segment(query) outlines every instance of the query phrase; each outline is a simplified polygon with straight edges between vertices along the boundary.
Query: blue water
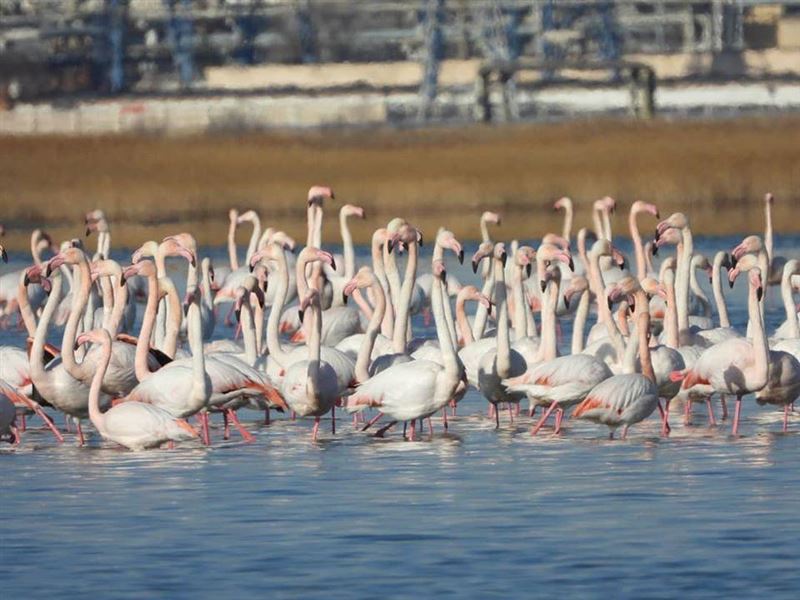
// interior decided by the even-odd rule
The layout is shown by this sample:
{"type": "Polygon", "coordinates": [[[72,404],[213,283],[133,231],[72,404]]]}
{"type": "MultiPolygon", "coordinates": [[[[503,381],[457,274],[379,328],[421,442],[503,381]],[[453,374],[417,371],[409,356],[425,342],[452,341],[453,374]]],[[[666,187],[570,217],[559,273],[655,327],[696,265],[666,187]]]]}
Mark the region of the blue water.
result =
{"type": "MultiPolygon", "coordinates": [[[[311,422],[279,419],[263,427],[260,414],[243,412],[242,418],[258,440],[252,444],[221,440],[220,423],[216,423],[211,449],[188,444],[171,451],[135,453],[119,450],[93,436],[87,448],[76,448],[73,435],[58,447],[46,433],[30,428],[17,450],[3,446],[0,536],[3,598],[62,597],[133,598],[273,597],[277,598],[428,597],[480,598],[553,596],[631,598],[654,597],[797,597],[800,581],[796,560],[800,550],[799,490],[800,418],[793,417],[788,435],[780,433],[781,412],[745,401],[741,437],[730,438],[728,422],[709,428],[700,406],[688,428],[675,417],[671,438],[659,438],[655,419],[635,427],[626,441],[607,441],[604,428],[569,421],[563,437],[527,435],[531,424],[524,415],[509,426],[506,414],[497,432],[480,394],[470,391],[446,433],[435,419],[436,435],[409,444],[395,431],[382,441],[354,430],[346,418],[338,420],[336,437],[327,428],[319,443],[309,442],[311,422]]],[[[728,296],[734,323],[744,326],[743,282],[728,296]]],[[[768,330],[784,319],[776,292],[771,290],[768,330]]],[[[734,245],[734,238],[697,240],[701,252],[734,245]]],[[[800,236],[778,239],[780,254],[798,255],[800,236]]],[[[448,258],[453,273],[468,282],[471,275],[448,258]]],[[[18,334],[3,333],[0,343],[22,342],[18,334]]]]}

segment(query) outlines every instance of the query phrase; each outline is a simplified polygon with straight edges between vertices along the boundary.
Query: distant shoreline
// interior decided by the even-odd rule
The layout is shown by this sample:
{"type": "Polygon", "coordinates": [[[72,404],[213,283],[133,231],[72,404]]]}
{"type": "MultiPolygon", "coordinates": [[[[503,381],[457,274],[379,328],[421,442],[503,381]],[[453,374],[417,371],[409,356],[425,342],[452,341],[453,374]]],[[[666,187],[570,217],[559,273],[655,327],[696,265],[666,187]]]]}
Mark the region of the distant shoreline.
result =
{"type": "MultiPolygon", "coordinates": [[[[548,209],[556,198],[569,194],[576,202],[576,227],[589,225],[588,204],[606,194],[618,198],[622,212],[614,219],[617,231],[627,227],[625,211],[635,198],[657,203],[663,214],[682,209],[691,216],[697,233],[715,235],[760,231],[763,227],[763,194],[769,190],[776,195],[775,222],[777,232],[800,232],[796,209],[800,201],[800,115],[706,121],[636,121],[607,119],[562,123],[407,130],[349,130],[162,138],[148,137],[0,137],[0,221],[8,228],[3,243],[13,249],[26,248],[31,227],[48,227],[56,237],[80,235],[84,211],[102,207],[111,220],[114,246],[134,246],[146,239],[182,229],[193,231],[201,244],[224,244],[229,207],[258,209],[264,226],[278,226],[303,241],[306,189],[314,183],[332,185],[338,199],[326,208],[326,238],[338,242],[336,212],[343,202],[365,206],[368,220],[352,224],[356,243],[365,243],[376,226],[400,214],[432,233],[442,224],[466,240],[476,237],[479,212],[490,209],[503,213],[502,237],[536,237],[549,230],[560,231],[561,217],[548,209]]],[[[250,232],[244,227],[239,237],[243,244],[250,232]]]]}

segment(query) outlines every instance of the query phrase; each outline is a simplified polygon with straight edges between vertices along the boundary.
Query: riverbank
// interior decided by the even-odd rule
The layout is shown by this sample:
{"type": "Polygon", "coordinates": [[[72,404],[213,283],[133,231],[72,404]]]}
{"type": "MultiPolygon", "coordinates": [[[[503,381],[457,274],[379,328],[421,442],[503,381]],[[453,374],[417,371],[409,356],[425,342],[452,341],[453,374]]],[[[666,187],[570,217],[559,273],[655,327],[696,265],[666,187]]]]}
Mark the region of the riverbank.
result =
{"type": "MultiPolygon", "coordinates": [[[[369,218],[353,228],[357,242],[365,242],[374,227],[395,215],[404,215],[429,232],[444,224],[466,239],[476,236],[479,211],[493,209],[504,213],[503,236],[536,236],[559,225],[560,219],[548,209],[554,199],[568,194],[578,203],[577,225],[588,224],[588,204],[606,193],[620,199],[623,209],[637,197],[658,203],[663,213],[685,209],[701,233],[718,234],[758,231],[762,221],[761,199],[767,190],[776,194],[776,229],[789,233],[799,227],[789,208],[800,204],[800,116],[708,121],[652,121],[602,120],[549,124],[409,130],[350,130],[161,138],[143,136],[0,138],[0,219],[9,230],[3,243],[12,248],[25,248],[27,232],[34,226],[46,226],[57,237],[80,234],[83,211],[102,207],[112,220],[115,245],[132,245],[177,229],[191,229],[204,244],[224,241],[229,206],[258,209],[265,223],[278,226],[303,239],[305,191],[314,182],[333,186],[338,201],[364,205],[369,218]]],[[[334,240],[335,218],[326,223],[334,240]]]]}

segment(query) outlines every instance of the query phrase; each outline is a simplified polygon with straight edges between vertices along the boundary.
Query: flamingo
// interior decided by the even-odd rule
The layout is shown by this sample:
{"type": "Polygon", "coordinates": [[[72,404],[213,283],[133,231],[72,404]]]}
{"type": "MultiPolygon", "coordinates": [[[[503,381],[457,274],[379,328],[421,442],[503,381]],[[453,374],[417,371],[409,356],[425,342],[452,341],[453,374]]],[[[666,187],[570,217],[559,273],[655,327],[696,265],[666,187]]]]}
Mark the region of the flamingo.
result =
{"type": "Polygon", "coordinates": [[[183,419],[176,418],[166,410],[152,404],[131,401],[116,405],[104,413],[100,409],[99,396],[106,369],[111,359],[111,337],[105,329],[98,329],[79,335],[76,344],[94,343],[101,349],[98,367],[92,379],[89,397],[88,409],[90,420],[103,438],[110,440],[132,450],[141,450],[158,447],[167,442],[180,442],[198,437],[198,432],[183,419]]]}
{"type": "Polygon", "coordinates": [[[443,408],[453,397],[460,380],[460,371],[456,353],[446,324],[442,306],[444,293],[441,281],[446,275],[443,262],[436,258],[432,269],[436,277],[433,284],[432,307],[443,364],[433,361],[422,359],[392,365],[361,384],[348,398],[346,404],[348,410],[356,411],[373,406],[393,420],[375,435],[380,435],[397,421],[411,421],[410,438],[413,442],[415,435],[415,423],[417,419],[426,417],[443,408]]]}

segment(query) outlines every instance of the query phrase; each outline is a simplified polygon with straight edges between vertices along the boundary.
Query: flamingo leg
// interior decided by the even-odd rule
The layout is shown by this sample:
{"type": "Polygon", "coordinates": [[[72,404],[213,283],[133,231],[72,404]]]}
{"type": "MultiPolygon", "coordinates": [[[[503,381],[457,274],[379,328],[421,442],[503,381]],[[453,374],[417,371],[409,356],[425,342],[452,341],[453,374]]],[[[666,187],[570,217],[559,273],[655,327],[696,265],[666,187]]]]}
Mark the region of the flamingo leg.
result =
{"type": "Polygon", "coordinates": [[[514,416],[513,412],[514,412],[512,405],[512,403],[508,403],[508,412],[510,420],[510,423],[513,424],[514,420],[514,416]]]}
{"type": "Polygon", "coordinates": [[[202,428],[202,433],[203,441],[204,445],[209,446],[210,444],[210,439],[209,414],[205,411],[198,414],[202,428]]]}
{"type": "Polygon", "coordinates": [[[496,423],[496,429],[500,427],[499,414],[499,407],[493,404],[492,405],[493,409],[496,423]]]}
{"type": "Polygon", "coordinates": [[[76,419],[76,426],[77,432],[79,439],[79,446],[84,446],[85,444],[85,438],[82,430],[81,423],[80,419],[76,419]]]}
{"type": "Polygon", "coordinates": [[[732,429],[732,435],[738,435],[738,429],[740,417],[741,409],[741,396],[737,395],[734,413],[734,417],[732,429]]]}
{"type": "Polygon", "coordinates": [[[320,424],[320,417],[315,417],[315,422],[312,431],[312,441],[316,441],[320,424]]]}
{"type": "Polygon", "coordinates": [[[16,426],[12,425],[9,427],[13,437],[13,445],[17,446],[18,445],[20,444],[21,440],[21,432],[16,426]]]}
{"type": "Polygon", "coordinates": [[[628,428],[629,427],[626,423],[626,425],[624,425],[622,434],[621,439],[625,440],[627,438],[628,428]]]}
{"type": "Polygon", "coordinates": [[[224,428],[223,440],[228,440],[230,436],[228,410],[227,409],[223,412],[224,428]]]}
{"type": "Polygon", "coordinates": [[[707,406],[708,414],[709,425],[714,426],[716,426],[716,422],[710,398],[707,398],[706,401],[707,406]]]}
{"type": "Polygon", "coordinates": [[[783,428],[783,432],[786,433],[788,432],[788,421],[790,406],[791,405],[787,404],[784,407],[783,428]]]}
{"type": "Polygon", "coordinates": [[[518,401],[515,405],[515,416],[519,417],[521,410],[521,403],[519,402],[518,401]]]}
{"type": "Polygon", "coordinates": [[[443,422],[443,426],[446,432],[448,429],[448,424],[447,411],[446,407],[443,407],[442,411],[443,422]]]}
{"type": "Polygon", "coordinates": [[[415,437],[416,429],[416,420],[412,419],[410,424],[410,428],[408,440],[410,441],[414,441],[415,437]]]}
{"type": "Polygon", "coordinates": [[[34,412],[43,420],[45,424],[51,431],[56,439],[59,443],[63,443],[64,440],[63,437],[56,427],[52,420],[50,418],[42,409],[38,404],[34,404],[33,407],[34,412]]]}
{"type": "Polygon", "coordinates": [[[269,425],[271,424],[271,420],[270,409],[268,406],[265,410],[265,416],[264,425],[269,425]]]}
{"type": "Polygon", "coordinates": [[[368,429],[378,421],[383,415],[384,414],[380,412],[379,411],[375,417],[374,417],[362,427],[361,431],[365,431],[368,429]]]}
{"type": "Polygon", "coordinates": [[[334,436],[336,432],[336,423],[335,408],[335,404],[331,409],[331,423],[332,427],[331,431],[334,436]]]}
{"type": "Polygon", "coordinates": [[[293,411],[291,411],[291,421],[295,421],[296,419],[296,413],[293,409],[293,411]]]}
{"type": "MultiPolygon", "coordinates": [[[[669,412],[671,401],[671,399],[668,399],[665,401],[663,419],[667,426],[669,426],[669,412]]],[[[671,432],[671,427],[669,431],[671,432]]]]}
{"type": "Polygon", "coordinates": [[[229,417],[233,424],[237,429],[245,442],[250,443],[255,442],[255,437],[242,426],[235,411],[233,409],[229,409],[226,411],[229,415],[229,417]]]}
{"type": "Polygon", "coordinates": [[[558,407],[556,410],[556,420],[555,424],[554,435],[560,434],[562,421],[564,413],[562,408],[558,407]]]}
{"type": "Polygon", "coordinates": [[[668,407],[669,401],[667,401],[667,410],[663,409],[659,400],[657,405],[661,418],[662,423],[662,427],[661,431],[662,435],[666,437],[670,435],[671,429],[668,420],[668,407]]]}
{"type": "Polygon", "coordinates": [[[24,412],[23,413],[18,416],[20,416],[20,420],[19,431],[21,432],[25,432],[27,428],[26,423],[26,416],[24,412]]]}
{"type": "Polygon", "coordinates": [[[684,425],[691,425],[691,400],[686,399],[685,403],[684,412],[684,425]]]}
{"type": "Polygon", "coordinates": [[[535,436],[544,424],[549,417],[552,412],[557,408],[557,404],[553,401],[543,415],[535,425],[531,431],[531,435],[535,436]]]}
{"type": "Polygon", "coordinates": [[[726,397],[723,393],[720,397],[722,409],[722,416],[721,418],[724,422],[728,417],[728,409],[727,404],[726,397]]]}
{"type": "MultiPolygon", "coordinates": [[[[391,421],[390,423],[383,427],[378,430],[374,435],[374,437],[380,438],[384,437],[385,433],[398,422],[396,421],[391,421]]],[[[405,431],[404,432],[404,438],[405,436],[405,431]]],[[[405,425],[404,424],[404,428],[405,430],[405,425]]]]}

